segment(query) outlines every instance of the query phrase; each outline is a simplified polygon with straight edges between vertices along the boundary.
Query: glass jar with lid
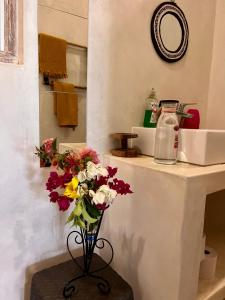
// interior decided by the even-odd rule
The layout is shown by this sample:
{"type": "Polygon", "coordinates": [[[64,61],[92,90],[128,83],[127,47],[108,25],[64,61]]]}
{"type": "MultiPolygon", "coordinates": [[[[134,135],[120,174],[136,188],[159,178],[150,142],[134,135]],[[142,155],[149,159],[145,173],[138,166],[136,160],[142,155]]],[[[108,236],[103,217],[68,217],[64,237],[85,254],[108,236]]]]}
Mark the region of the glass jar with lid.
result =
{"type": "Polygon", "coordinates": [[[177,104],[180,102],[176,100],[162,100],[160,102],[161,110],[161,114],[158,120],[156,131],[155,144],[154,158],[155,162],[163,164],[175,164],[177,160],[178,142],[179,121],[176,112],[177,104]]]}

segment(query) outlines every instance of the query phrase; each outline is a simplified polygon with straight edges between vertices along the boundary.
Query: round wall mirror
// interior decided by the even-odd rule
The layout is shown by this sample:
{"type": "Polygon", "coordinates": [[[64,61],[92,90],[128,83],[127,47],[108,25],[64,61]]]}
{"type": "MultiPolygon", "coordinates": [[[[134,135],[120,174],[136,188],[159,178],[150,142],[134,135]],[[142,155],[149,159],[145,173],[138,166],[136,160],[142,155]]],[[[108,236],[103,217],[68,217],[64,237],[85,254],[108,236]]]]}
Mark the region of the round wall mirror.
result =
{"type": "Polygon", "coordinates": [[[185,55],[188,45],[188,38],[189,34],[188,25],[184,14],[180,8],[173,2],[164,2],[158,6],[154,12],[151,21],[151,36],[154,47],[159,56],[165,61],[170,63],[175,62],[181,59],[185,55]]]}

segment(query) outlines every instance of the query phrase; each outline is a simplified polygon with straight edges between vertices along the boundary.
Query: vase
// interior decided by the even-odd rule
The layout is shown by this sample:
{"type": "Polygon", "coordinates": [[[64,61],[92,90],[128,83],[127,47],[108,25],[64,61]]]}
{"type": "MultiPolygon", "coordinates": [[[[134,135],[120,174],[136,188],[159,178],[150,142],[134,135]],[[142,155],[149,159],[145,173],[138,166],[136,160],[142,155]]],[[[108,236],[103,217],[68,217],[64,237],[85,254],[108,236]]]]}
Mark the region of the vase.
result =
{"type": "Polygon", "coordinates": [[[103,211],[97,223],[90,225],[88,229],[87,223],[85,228],[80,228],[80,231],[75,230],[69,233],[67,239],[67,249],[72,259],[81,271],[82,275],[77,276],[71,279],[65,286],[63,290],[63,295],[65,299],[70,299],[72,295],[76,291],[75,281],[85,277],[89,277],[94,279],[98,281],[97,286],[101,294],[108,294],[111,289],[109,282],[104,278],[102,276],[96,275],[96,273],[105,269],[110,265],[113,259],[114,253],[113,248],[111,244],[107,239],[98,237],[100,228],[102,223],[104,213],[103,211]],[[111,255],[109,260],[104,267],[102,267],[96,270],[91,270],[91,265],[93,257],[94,251],[96,248],[100,250],[104,248],[107,243],[111,251],[111,255]],[[83,266],[81,266],[73,255],[70,249],[70,241],[72,236],[74,237],[73,240],[76,245],[81,245],[83,250],[83,266]]]}

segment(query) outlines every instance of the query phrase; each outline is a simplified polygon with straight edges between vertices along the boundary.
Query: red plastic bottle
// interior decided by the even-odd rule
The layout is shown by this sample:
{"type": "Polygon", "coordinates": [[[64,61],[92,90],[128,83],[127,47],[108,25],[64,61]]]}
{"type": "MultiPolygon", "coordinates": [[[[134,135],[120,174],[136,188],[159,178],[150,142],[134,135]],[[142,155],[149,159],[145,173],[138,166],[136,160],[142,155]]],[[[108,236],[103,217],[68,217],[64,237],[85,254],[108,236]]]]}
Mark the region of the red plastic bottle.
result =
{"type": "Polygon", "coordinates": [[[200,114],[198,110],[196,109],[188,109],[187,112],[188,114],[192,114],[192,118],[188,119],[189,118],[184,119],[180,127],[180,128],[193,129],[199,129],[200,123],[200,114]]]}

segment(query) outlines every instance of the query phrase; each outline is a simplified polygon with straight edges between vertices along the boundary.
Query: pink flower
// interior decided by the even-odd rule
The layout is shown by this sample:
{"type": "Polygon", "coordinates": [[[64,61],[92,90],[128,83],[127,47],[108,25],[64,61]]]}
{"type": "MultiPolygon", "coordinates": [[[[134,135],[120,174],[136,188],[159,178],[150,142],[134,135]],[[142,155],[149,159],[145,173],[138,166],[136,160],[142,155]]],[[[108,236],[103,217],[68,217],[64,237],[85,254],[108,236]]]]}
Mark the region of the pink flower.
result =
{"type": "Polygon", "coordinates": [[[80,158],[82,159],[86,159],[93,162],[93,163],[98,164],[100,161],[96,151],[90,148],[85,148],[81,150],[80,153],[80,158]]]}
{"type": "Polygon", "coordinates": [[[79,152],[74,150],[75,151],[71,151],[68,156],[69,159],[76,161],[80,160],[80,156],[79,152]]]}
{"type": "Polygon", "coordinates": [[[50,153],[52,152],[52,147],[54,140],[54,138],[50,138],[48,139],[47,139],[43,141],[43,145],[45,152],[49,154],[50,153]]]}
{"type": "Polygon", "coordinates": [[[59,210],[64,211],[65,211],[69,208],[70,204],[70,199],[68,197],[64,196],[59,196],[57,201],[59,206],[59,210]]]}

